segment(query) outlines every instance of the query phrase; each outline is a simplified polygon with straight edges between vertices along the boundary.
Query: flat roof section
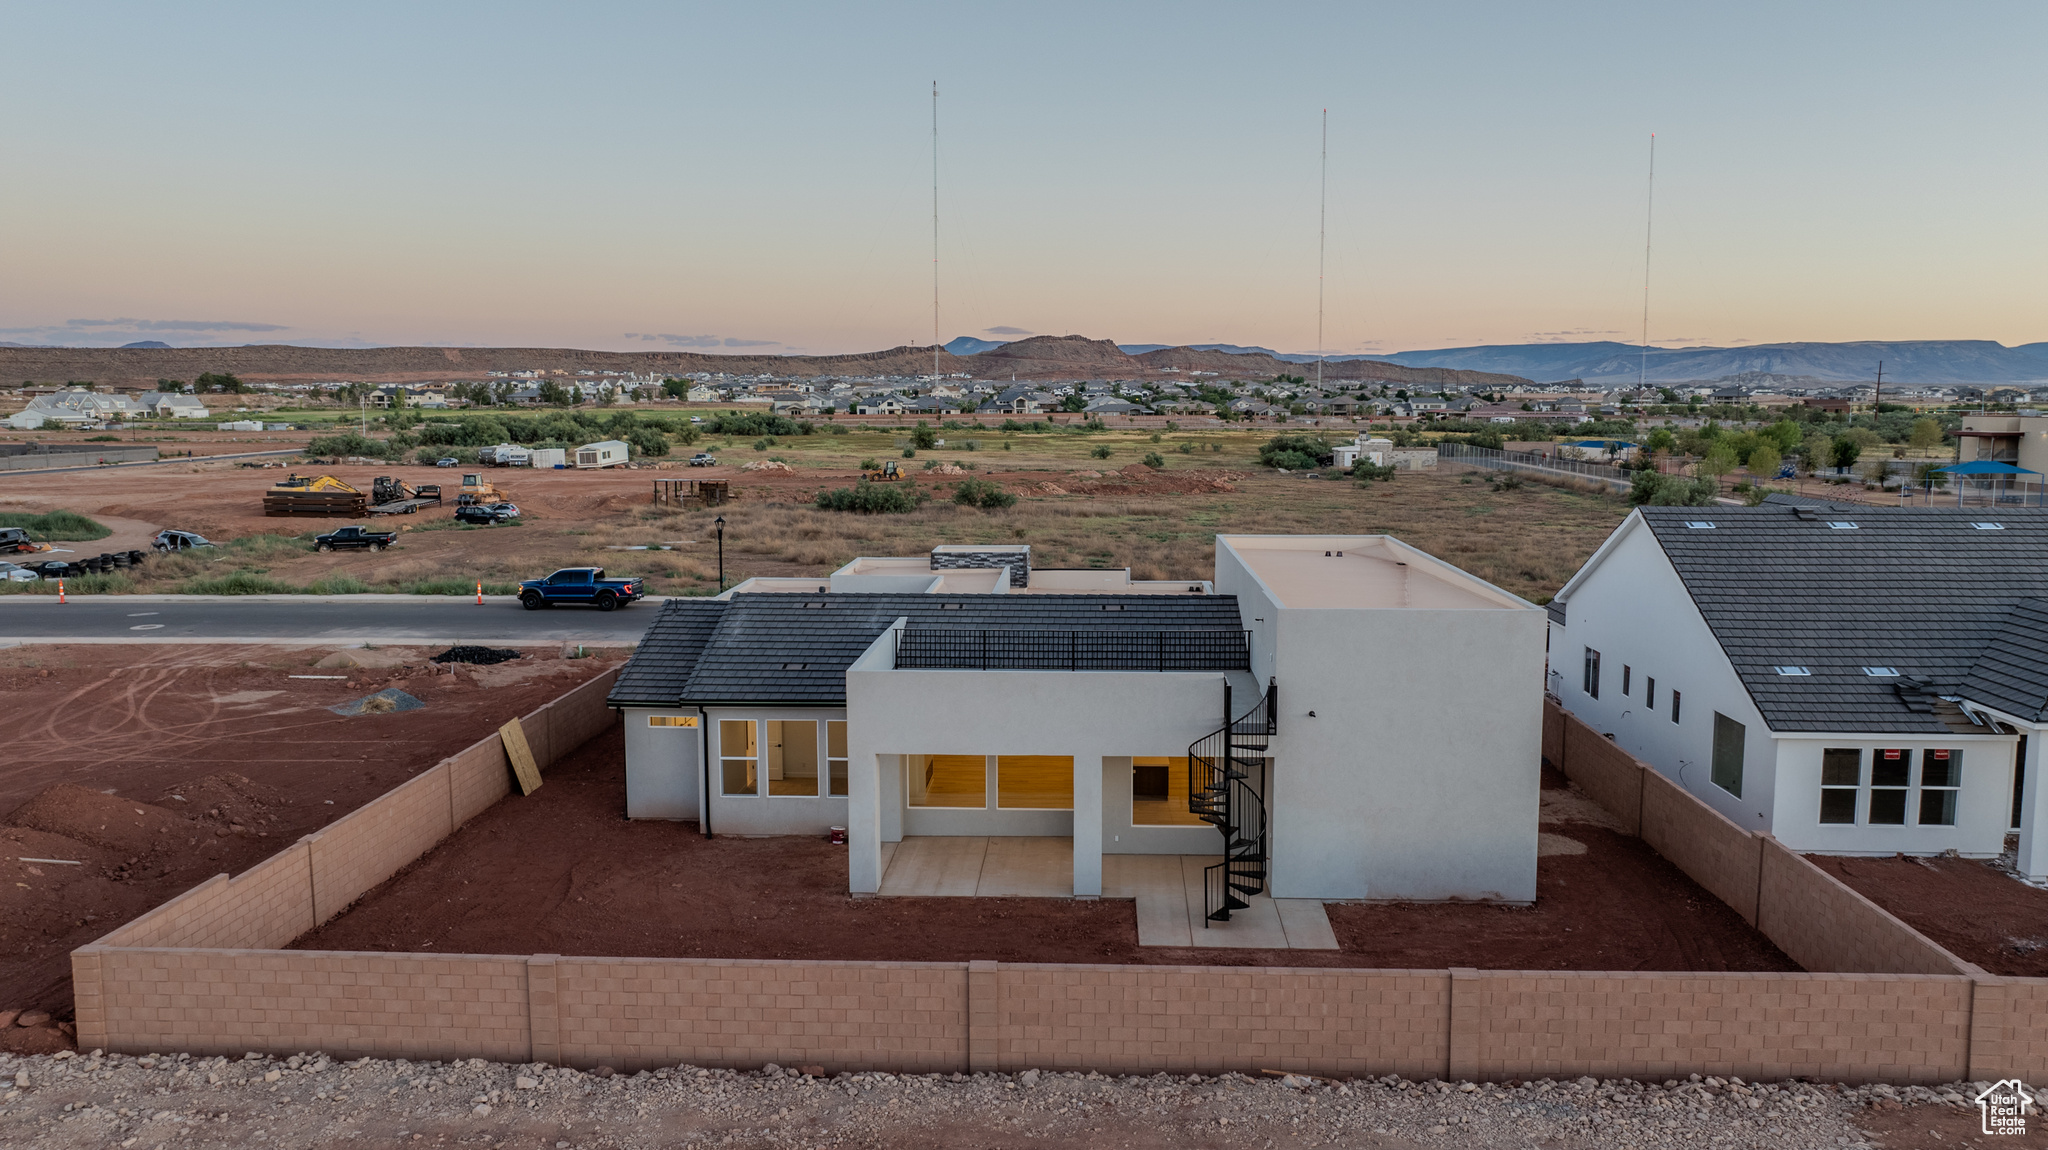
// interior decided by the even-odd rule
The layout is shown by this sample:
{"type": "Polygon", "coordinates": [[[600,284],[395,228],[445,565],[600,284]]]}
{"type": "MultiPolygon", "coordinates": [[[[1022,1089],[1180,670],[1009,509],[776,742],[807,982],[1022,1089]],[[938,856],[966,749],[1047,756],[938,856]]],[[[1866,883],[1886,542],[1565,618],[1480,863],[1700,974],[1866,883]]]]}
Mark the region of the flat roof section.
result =
{"type": "Polygon", "coordinates": [[[1228,546],[1284,608],[1393,609],[1539,609],[1463,571],[1387,536],[1218,536],[1218,546],[1228,546]]]}

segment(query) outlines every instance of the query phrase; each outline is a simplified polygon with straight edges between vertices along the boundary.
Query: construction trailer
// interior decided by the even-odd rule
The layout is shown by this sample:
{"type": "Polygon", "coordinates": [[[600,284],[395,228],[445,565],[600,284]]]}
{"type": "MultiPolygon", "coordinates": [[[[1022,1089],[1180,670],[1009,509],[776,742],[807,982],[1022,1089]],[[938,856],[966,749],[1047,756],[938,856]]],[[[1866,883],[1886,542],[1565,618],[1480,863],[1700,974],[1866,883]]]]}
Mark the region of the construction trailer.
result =
{"type": "Polygon", "coordinates": [[[534,468],[561,469],[567,466],[566,450],[561,448],[537,448],[530,451],[529,465],[534,468]]]}
{"type": "Polygon", "coordinates": [[[366,494],[332,475],[306,476],[291,474],[265,492],[263,503],[265,516],[274,517],[361,517],[367,513],[369,500],[366,494]]]}
{"type": "Polygon", "coordinates": [[[603,468],[627,462],[629,455],[628,443],[618,440],[607,440],[586,445],[576,450],[575,466],[580,469],[603,468]]]}

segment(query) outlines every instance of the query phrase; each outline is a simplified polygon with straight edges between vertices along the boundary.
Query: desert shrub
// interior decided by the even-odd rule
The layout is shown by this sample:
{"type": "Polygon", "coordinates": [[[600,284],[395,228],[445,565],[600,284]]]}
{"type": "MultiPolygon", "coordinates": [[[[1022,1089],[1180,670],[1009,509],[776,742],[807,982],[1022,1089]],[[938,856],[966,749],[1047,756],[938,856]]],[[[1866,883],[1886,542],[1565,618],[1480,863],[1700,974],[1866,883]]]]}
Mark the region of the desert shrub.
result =
{"type": "Polygon", "coordinates": [[[1489,487],[1496,492],[1518,490],[1525,484],[1521,476],[1510,473],[1500,472],[1492,475],[1489,480],[1489,487]]]}
{"type": "Polygon", "coordinates": [[[760,452],[764,452],[775,443],[773,439],[764,437],[755,441],[752,446],[753,450],[760,452]]]}
{"type": "Polygon", "coordinates": [[[195,577],[187,580],[180,589],[184,594],[205,595],[231,595],[298,594],[302,590],[294,585],[249,571],[237,571],[224,576],[208,577],[195,577]]]}
{"type": "Polygon", "coordinates": [[[315,437],[309,441],[305,453],[310,456],[342,457],[355,456],[374,458],[386,458],[393,445],[398,442],[397,436],[390,441],[380,441],[365,437],[354,431],[338,435],[315,437]]]}
{"type": "Polygon", "coordinates": [[[1668,475],[1652,471],[1639,471],[1633,477],[1629,499],[1632,504],[1659,506],[1703,506],[1712,504],[1718,493],[1718,483],[1712,479],[1696,479],[1680,475],[1668,475]]]}
{"type": "Polygon", "coordinates": [[[1330,446],[1320,437],[1304,435],[1278,435],[1259,448],[1259,460],[1262,465],[1289,470],[1306,470],[1328,462],[1335,456],[1330,446]]]}
{"type": "Polygon", "coordinates": [[[816,496],[815,503],[820,510],[852,512],[862,514],[893,513],[907,513],[915,510],[921,501],[912,489],[894,484],[875,484],[864,479],[851,488],[839,488],[822,491],[816,496]]]}
{"type": "Polygon", "coordinates": [[[1390,482],[1397,476],[1399,468],[1389,465],[1377,465],[1367,460],[1361,460],[1353,467],[1353,477],[1361,486],[1374,482],[1390,482]]]}
{"type": "Polygon", "coordinates": [[[858,465],[860,469],[866,471],[879,469],[880,465],[879,461],[874,458],[871,457],[860,460],[858,465]]]}
{"type": "Polygon", "coordinates": [[[1163,439],[1162,435],[1158,432],[1153,432],[1150,436],[1150,442],[1155,443],[1160,443],[1163,439]]]}
{"type": "MultiPolygon", "coordinates": [[[[135,592],[138,586],[127,573],[112,572],[103,574],[68,575],[61,579],[66,595],[95,594],[123,594],[135,592]]],[[[60,579],[47,579],[28,582],[8,581],[0,586],[0,594],[36,594],[56,596],[60,579]]]]}
{"type": "Polygon", "coordinates": [[[434,447],[421,447],[415,451],[414,462],[422,466],[434,466],[440,458],[446,457],[446,449],[434,447]]]}
{"type": "Polygon", "coordinates": [[[936,446],[937,442],[936,431],[925,422],[920,419],[912,430],[912,446],[919,449],[930,449],[936,446]]]}
{"type": "Polygon", "coordinates": [[[1142,457],[1142,461],[1145,466],[1156,470],[1165,468],[1166,462],[1164,457],[1156,452],[1148,452],[1142,457]]]}
{"type": "Polygon", "coordinates": [[[669,451],[669,443],[667,437],[660,431],[650,428],[639,428],[626,433],[625,440],[641,456],[658,457],[667,455],[669,451]]]}
{"type": "Polygon", "coordinates": [[[1112,451],[1107,445],[1100,445],[1091,450],[1090,454],[1093,458],[1100,459],[1107,459],[1111,457],[1112,451]]]}
{"type": "Polygon", "coordinates": [[[979,447],[979,440],[971,439],[965,439],[962,443],[963,448],[968,451],[978,451],[979,447]]]}
{"type": "Polygon", "coordinates": [[[1194,446],[1190,443],[1184,442],[1178,445],[1178,451],[1183,454],[1192,454],[1194,451],[1194,446]]]}
{"type": "Polygon", "coordinates": [[[917,450],[913,447],[905,447],[901,453],[901,458],[914,458],[917,450]]]}
{"type": "Polygon", "coordinates": [[[786,436],[803,434],[799,424],[787,418],[764,412],[724,412],[712,417],[703,427],[711,433],[742,437],[786,436]]]}
{"type": "Polygon", "coordinates": [[[345,573],[330,573],[315,581],[306,588],[307,593],[317,595],[334,595],[366,593],[370,590],[369,586],[359,578],[345,573]]]}
{"type": "Polygon", "coordinates": [[[1020,432],[1032,430],[1031,425],[1007,417],[999,426],[998,430],[1005,432],[1020,432]]]}
{"type": "Polygon", "coordinates": [[[1018,497],[995,483],[977,478],[965,480],[956,485],[953,500],[956,504],[987,509],[1011,508],[1017,501],[1018,497]]]}
{"type": "Polygon", "coordinates": [[[0,512],[0,527],[24,528],[35,541],[82,541],[100,539],[112,534],[111,529],[82,514],[67,510],[60,510],[41,514],[14,512],[0,512]]]}
{"type": "Polygon", "coordinates": [[[829,426],[829,433],[836,436],[842,436],[850,434],[844,426],[835,423],[829,426]]]}

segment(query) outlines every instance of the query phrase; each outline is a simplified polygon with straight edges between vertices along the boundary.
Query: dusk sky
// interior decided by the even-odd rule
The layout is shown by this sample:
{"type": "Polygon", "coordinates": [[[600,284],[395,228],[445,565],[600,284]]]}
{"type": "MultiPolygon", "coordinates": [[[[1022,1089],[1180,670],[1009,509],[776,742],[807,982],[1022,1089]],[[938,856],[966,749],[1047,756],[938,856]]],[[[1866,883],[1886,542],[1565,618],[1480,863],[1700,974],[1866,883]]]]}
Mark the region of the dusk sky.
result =
{"type": "Polygon", "coordinates": [[[931,341],[930,83],[941,93],[941,337],[1077,333],[1129,343],[1232,342],[1303,352],[1316,347],[1318,115],[1329,108],[1327,349],[1347,353],[1540,340],[1638,339],[1642,308],[1645,164],[1658,134],[1650,338],[1661,345],[1876,339],[2048,340],[2048,68],[2048,7],[2040,4],[1572,4],[464,5],[6,4],[0,11],[10,68],[0,115],[0,341],[100,346],[127,342],[498,345],[823,353],[931,341]]]}

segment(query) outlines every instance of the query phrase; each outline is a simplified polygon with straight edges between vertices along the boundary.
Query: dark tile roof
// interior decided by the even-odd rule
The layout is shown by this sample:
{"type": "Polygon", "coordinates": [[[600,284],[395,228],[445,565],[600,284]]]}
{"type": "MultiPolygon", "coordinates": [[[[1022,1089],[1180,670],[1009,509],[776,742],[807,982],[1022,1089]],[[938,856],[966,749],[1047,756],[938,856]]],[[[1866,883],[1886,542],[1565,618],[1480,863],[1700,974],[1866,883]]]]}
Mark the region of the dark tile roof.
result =
{"type": "Polygon", "coordinates": [[[1915,680],[1932,696],[1982,691],[1984,703],[2024,714],[2038,713],[2048,700],[2048,611],[2028,602],[2048,596],[2048,510],[2012,507],[1958,509],[1796,504],[1785,501],[1754,507],[1646,507],[1639,509],[1767,722],[1776,731],[1942,732],[1948,729],[1920,695],[1915,680]],[[1907,681],[1865,674],[1863,667],[1895,667],[1907,681]],[[1811,675],[1779,675],[1778,666],[1805,667],[1811,675]],[[1690,521],[1713,522],[1712,530],[1687,528],[1690,521]],[[1977,530],[1979,521],[2002,524],[1999,530],[1977,530]],[[1830,521],[1856,523],[1855,529],[1830,528],[1830,521]]]}
{"type": "Polygon", "coordinates": [[[632,678],[635,692],[665,691],[670,704],[757,703],[844,705],[845,671],[896,619],[907,616],[915,624],[973,629],[1172,630],[1240,629],[1242,625],[1235,596],[1189,595],[983,595],[750,593],[734,596],[706,634],[694,639],[682,634],[657,636],[669,619],[666,608],[611,695],[616,703],[632,678]]]}
{"type": "Polygon", "coordinates": [[[619,676],[606,701],[612,706],[641,704],[663,706],[675,705],[704,647],[727,608],[728,602],[701,598],[671,598],[664,601],[657,616],[619,676]]]}

